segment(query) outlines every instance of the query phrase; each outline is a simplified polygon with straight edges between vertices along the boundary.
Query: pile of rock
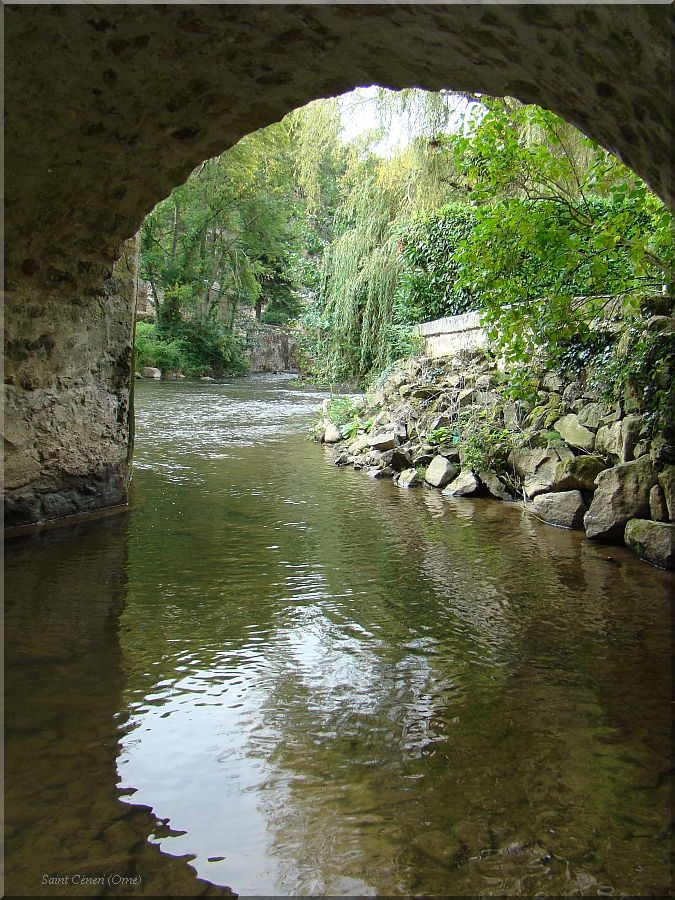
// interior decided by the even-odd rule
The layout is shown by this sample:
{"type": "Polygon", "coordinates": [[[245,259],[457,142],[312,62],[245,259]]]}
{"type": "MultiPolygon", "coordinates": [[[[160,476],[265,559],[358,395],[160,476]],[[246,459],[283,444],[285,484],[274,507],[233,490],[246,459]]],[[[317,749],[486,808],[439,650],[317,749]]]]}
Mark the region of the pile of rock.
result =
{"type": "Polygon", "coordinates": [[[652,440],[634,398],[607,405],[585,382],[565,382],[557,373],[540,372],[533,402],[508,400],[501,388],[507,378],[480,352],[445,359],[415,358],[387,377],[378,389],[364,398],[358,415],[364,430],[348,439],[324,414],[314,434],[320,442],[336,445],[335,464],[363,469],[375,478],[391,478],[401,487],[429,486],[451,496],[483,495],[502,501],[523,500],[531,513],[548,524],[568,528],[584,528],[589,539],[625,543],[650,564],[673,569],[675,498],[675,471],[671,449],[663,436],[652,440]],[[501,437],[500,452],[491,455],[489,465],[477,467],[467,448],[471,437],[486,430],[501,437]]]}

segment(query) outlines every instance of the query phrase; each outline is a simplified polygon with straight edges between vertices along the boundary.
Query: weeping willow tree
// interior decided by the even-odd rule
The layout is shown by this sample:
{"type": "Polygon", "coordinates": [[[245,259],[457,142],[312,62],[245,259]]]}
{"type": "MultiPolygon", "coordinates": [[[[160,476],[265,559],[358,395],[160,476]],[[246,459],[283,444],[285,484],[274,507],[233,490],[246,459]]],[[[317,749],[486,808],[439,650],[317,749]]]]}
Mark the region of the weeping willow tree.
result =
{"type": "Polygon", "coordinates": [[[380,91],[377,100],[380,127],[375,128],[363,139],[350,143],[344,151],[344,170],[337,180],[338,200],[333,218],[333,238],[324,251],[318,293],[305,318],[317,375],[330,380],[361,381],[369,372],[380,371],[413,349],[407,310],[400,302],[399,289],[404,262],[398,232],[402,222],[432,210],[453,198],[463,187],[452,176],[452,166],[440,136],[451,115],[450,97],[409,90],[401,95],[380,91]],[[415,135],[405,147],[384,157],[372,150],[381,139],[389,119],[403,110],[409,111],[408,127],[415,135]]]}

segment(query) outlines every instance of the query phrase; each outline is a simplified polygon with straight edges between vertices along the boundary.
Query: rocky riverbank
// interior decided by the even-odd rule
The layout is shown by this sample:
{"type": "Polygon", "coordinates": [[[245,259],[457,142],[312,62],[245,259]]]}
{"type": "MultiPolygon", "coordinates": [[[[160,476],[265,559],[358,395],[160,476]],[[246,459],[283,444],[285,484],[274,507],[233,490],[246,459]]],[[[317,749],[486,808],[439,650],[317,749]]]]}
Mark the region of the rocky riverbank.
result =
{"type": "Polygon", "coordinates": [[[479,350],[441,359],[420,357],[410,360],[363,398],[326,401],[314,438],[335,447],[335,465],[362,469],[374,478],[391,478],[402,488],[426,487],[454,497],[483,496],[502,502],[523,502],[532,514],[552,526],[584,529],[589,540],[624,543],[648,563],[672,570],[675,535],[675,467],[669,442],[663,435],[653,436],[634,396],[615,403],[603,402],[598,391],[582,380],[566,381],[556,373],[533,369],[533,387],[530,401],[509,399],[508,376],[479,350]]]}

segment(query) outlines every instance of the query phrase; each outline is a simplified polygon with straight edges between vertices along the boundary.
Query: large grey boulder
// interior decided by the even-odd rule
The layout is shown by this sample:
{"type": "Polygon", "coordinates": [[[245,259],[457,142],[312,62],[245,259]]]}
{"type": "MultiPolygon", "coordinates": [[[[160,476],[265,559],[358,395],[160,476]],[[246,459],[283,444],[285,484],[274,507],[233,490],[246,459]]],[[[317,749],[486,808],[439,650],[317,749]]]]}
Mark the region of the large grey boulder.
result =
{"type": "Polygon", "coordinates": [[[622,450],[623,444],[621,431],[622,427],[620,420],[610,424],[604,425],[598,429],[595,441],[595,449],[597,453],[607,455],[614,456],[620,459],[622,455],[622,450]]]}
{"type": "Polygon", "coordinates": [[[460,470],[450,462],[443,455],[437,455],[426,469],[424,477],[426,482],[435,487],[442,488],[455,479],[460,470]]]}
{"type": "Polygon", "coordinates": [[[382,453],[382,459],[385,464],[389,466],[395,471],[400,472],[413,466],[413,460],[410,450],[400,446],[382,453]]]}
{"type": "Polygon", "coordinates": [[[372,440],[370,435],[364,434],[356,438],[349,446],[349,453],[353,455],[360,453],[363,450],[372,446],[372,440]]]}
{"type": "Polygon", "coordinates": [[[509,454],[508,460],[520,477],[524,479],[523,491],[526,497],[531,499],[539,494],[551,491],[555,483],[557,468],[561,462],[560,457],[556,450],[552,448],[544,449],[520,449],[513,451],[509,454]]]}
{"type": "Polygon", "coordinates": [[[665,496],[660,484],[656,484],[651,490],[649,499],[650,515],[651,519],[658,522],[667,522],[669,519],[669,514],[665,496]]]}
{"type": "Polygon", "coordinates": [[[157,379],[161,379],[161,369],[154,367],[142,367],[141,373],[144,378],[157,379]]]}
{"type": "Polygon", "coordinates": [[[591,402],[583,406],[578,413],[578,420],[581,425],[590,430],[595,431],[600,427],[601,420],[606,410],[605,404],[595,402],[591,402]]]}
{"type": "Polygon", "coordinates": [[[660,486],[663,491],[668,510],[669,518],[671,522],[675,520],[675,466],[671,465],[665,467],[658,477],[658,481],[660,486]]]}
{"type": "Polygon", "coordinates": [[[571,413],[557,420],[554,424],[555,429],[567,443],[588,452],[594,448],[595,440],[595,433],[581,424],[576,414],[571,413]]]}
{"type": "Polygon", "coordinates": [[[453,496],[458,497],[471,495],[479,489],[479,483],[478,479],[471,470],[466,469],[461,471],[459,475],[444,489],[442,493],[447,496],[453,496]]]}
{"type": "Polygon", "coordinates": [[[606,464],[600,457],[592,455],[582,455],[562,460],[555,471],[553,490],[560,491],[581,490],[589,492],[595,492],[595,481],[600,472],[607,468],[606,464]]]}
{"type": "Polygon", "coordinates": [[[584,519],[587,538],[611,541],[621,540],[627,522],[634,518],[646,518],[650,515],[649,500],[650,493],[657,480],[649,458],[645,456],[637,460],[621,464],[605,470],[598,475],[596,481],[597,488],[591,505],[584,519]]]}
{"type": "Polygon", "coordinates": [[[641,558],[652,564],[671,571],[674,567],[675,525],[641,519],[632,519],[626,524],[624,538],[626,545],[631,549],[641,558]]]}
{"type": "Polygon", "coordinates": [[[531,504],[527,507],[536,517],[549,524],[570,529],[580,529],[583,524],[584,515],[587,510],[581,494],[578,490],[572,490],[538,495],[531,504]]]}
{"type": "Polygon", "coordinates": [[[628,461],[634,458],[634,451],[640,439],[640,433],[643,423],[643,419],[641,415],[630,414],[624,417],[621,424],[621,458],[623,462],[628,461]]]}

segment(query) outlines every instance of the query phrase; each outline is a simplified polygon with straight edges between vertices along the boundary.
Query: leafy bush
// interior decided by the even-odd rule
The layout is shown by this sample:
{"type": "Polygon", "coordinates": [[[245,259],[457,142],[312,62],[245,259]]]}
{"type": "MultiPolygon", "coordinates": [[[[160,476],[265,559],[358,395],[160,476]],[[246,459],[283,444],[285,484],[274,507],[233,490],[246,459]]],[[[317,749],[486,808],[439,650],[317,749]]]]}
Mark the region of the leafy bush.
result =
{"type": "Polygon", "coordinates": [[[135,354],[136,366],[140,368],[146,367],[155,367],[163,371],[174,371],[183,368],[183,360],[182,349],[178,341],[166,341],[157,336],[155,326],[144,323],[138,323],[136,327],[135,354]]]}
{"type": "Polygon", "coordinates": [[[426,321],[445,316],[459,314],[475,308],[477,303],[474,293],[469,289],[457,283],[459,268],[455,258],[456,249],[471,233],[475,218],[473,210],[468,206],[448,205],[436,212],[399,227],[398,232],[402,253],[406,266],[402,274],[399,289],[402,303],[407,308],[411,321],[426,321]]]}
{"type": "Polygon", "coordinates": [[[662,330],[654,329],[645,318],[634,318],[628,321],[622,332],[620,339],[606,345],[604,349],[593,357],[591,382],[606,401],[614,401],[631,393],[635,397],[644,413],[645,421],[652,435],[665,429],[672,429],[675,404],[675,333],[667,328],[662,330]]]}
{"type": "Polygon", "coordinates": [[[185,375],[196,376],[208,373],[218,376],[226,374],[246,374],[248,368],[241,340],[216,322],[201,323],[193,321],[180,321],[173,324],[172,328],[159,332],[156,326],[140,323],[136,325],[135,349],[136,367],[141,368],[147,366],[156,367],[163,371],[179,370],[185,375]]]}
{"type": "Polygon", "coordinates": [[[360,401],[354,398],[348,397],[334,397],[329,400],[327,414],[331,422],[339,428],[348,423],[359,415],[362,405],[360,401]]]}
{"type": "Polygon", "coordinates": [[[493,425],[487,423],[481,424],[472,423],[462,438],[462,464],[476,472],[501,468],[514,444],[513,434],[506,428],[493,425]]]}

